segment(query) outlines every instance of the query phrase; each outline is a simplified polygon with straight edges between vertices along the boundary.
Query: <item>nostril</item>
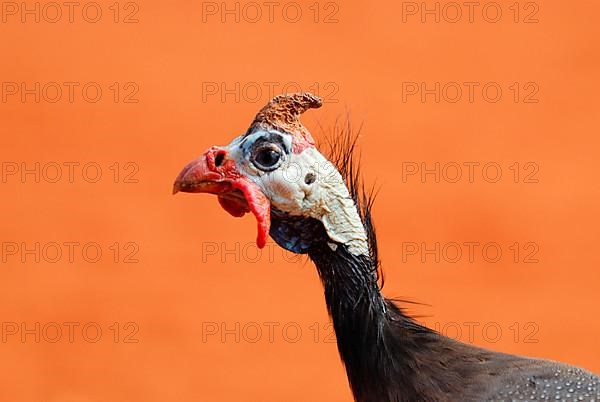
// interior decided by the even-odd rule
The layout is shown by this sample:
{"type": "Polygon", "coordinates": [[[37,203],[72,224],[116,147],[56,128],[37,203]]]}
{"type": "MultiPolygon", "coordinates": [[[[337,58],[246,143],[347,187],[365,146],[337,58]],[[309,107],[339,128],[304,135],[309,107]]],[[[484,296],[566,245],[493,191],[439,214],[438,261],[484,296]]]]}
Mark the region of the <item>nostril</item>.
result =
{"type": "Polygon", "coordinates": [[[226,154],[226,152],[224,151],[218,151],[216,156],[215,157],[215,166],[218,167],[222,165],[224,161],[226,154]]]}

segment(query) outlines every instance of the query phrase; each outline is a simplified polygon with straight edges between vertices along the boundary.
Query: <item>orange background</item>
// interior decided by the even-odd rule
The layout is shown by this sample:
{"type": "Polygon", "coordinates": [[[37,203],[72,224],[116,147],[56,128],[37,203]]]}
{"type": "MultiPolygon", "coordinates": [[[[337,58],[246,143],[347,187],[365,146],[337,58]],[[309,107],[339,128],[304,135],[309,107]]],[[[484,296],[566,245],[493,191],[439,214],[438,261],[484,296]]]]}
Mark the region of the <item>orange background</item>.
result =
{"type": "Polygon", "coordinates": [[[500,2],[504,15],[499,23],[488,23],[477,10],[473,22],[434,22],[432,15],[422,24],[419,14],[403,19],[402,2],[321,2],[318,24],[310,2],[298,1],[304,15],[296,24],[284,20],[278,7],[271,24],[266,16],[254,23],[230,16],[208,15],[203,23],[203,2],[140,2],[136,23],[114,23],[110,3],[100,3],[104,14],[98,23],[87,23],[76,10],[74,22],[20,21],[20,13],[0,23],[0,76],[5,83],[66,82],[97,82],[104,92],[97,104],[86,101],[77,89],[72,104],[65,93],[57,103],[10,95],[0,105],[1,161],[6,164],[97,163],[104,173],[97,183],[87,182],[76,169],[73,184],[64,176],[57,183],[9,174],[2,183],[2,246],[97,241],[103,253],[99,263],[86,262],[77,250],[72,264],[64,254],[55,264],[29,255],[3,253],[0,274],[0,316],[3,324],[0,401],[350,401],[351,396],[335,344],[330,340],[321,286],[311,263],[292,259],[269,242],[270,251],[255,258],[253,218],[232,219],[211,196],[170,195],[172,182],[182,166],[212,144],[224,144],[247,128],[256,111],[269,99],[268,81],[280,92],[286,82],[319,91],[329,102],[322,109],[306,113],[304,123],[315,132],[349,110],[353,123],[365,122],[361,142],[366,180],[381,187],[375,213],[386,279],[385,294],[428,304],[407,306],[429,326],[446,326],[451,336],[461,327],[461,339],[469,342],[468,325],[475,325],[473,343],[506,352],[560,360],[600,372],[599,338],[598,201],[598,44],[597,1],[539,2],[538,23],[514,23],[511,2],[500,2]],[[423,180],[414,175],[402,180],[402,162],[434,163],[495,162],[503,168],[502,180],[490,184],[477,174],[473,183],[423,180]],[[504,92],[497,104],[485,101],[477,90],[472,104],[464,97],[456,103],[412,96],[402,102],[402,83],[497,82],[504,92]],[[498,263],[488,263],[478,253],[471,264],[464,255],[457,264],[403,254],[402,243],[423,243],[432,248],[434,243],[498,242],[504,254],[498,263]],[[511,164],[536,163],[538,183],[513,183],[511,164]],[[202,83],[263,89],[261,94],[207,95],[202,83]],[[510,244],[537,243],[537,263],[514,262],[510,244]],[[510,85],[536,83],[538,103],[513,102],[510,85]],[[115,104],[109,87],[115,82],[137,84],[136,103],[123,103],[124,89],[115,104]],[[81,328],[89,322],[103,331],[97,343],[83,338],[81,328]],[[135,163],[137,183],[123,183],[126,162],[135,163]],[[124,263],[127,241],[137,244],[136,263],[124,263]],[[12,323],[23,324],[34,333],[6,334],[12,323]],[[212,323],[224,324],[232,333],[206,334],[212,323]],[[51,322],[61,326],[64,332],[55,344],[51,322]],[[64,322],[78,323],[70,343],[64,322]],[[117,241],[121,252],[116,263],[110,245],[117,241]],[[48,331],[36,342],[35,323],[48,331]],[[272,343],[268,338],[268,322],[276,323],[272,343]],[[118,184],[109,166],[119,162],[118,184]],[[332,11],[338,23],[321,22],[332,11]],[[297,327],[303,331],[297,342],[292,342],[297,327]],[[494,329],[499,327],[503,334],[494,342],[494,329]],[[112,324],[121,328],[116,341],[112,324]],[[254,342],[257,325],[263,334],[254,342]],[[486,337],[481,330],[493,325],[486,337]]]}

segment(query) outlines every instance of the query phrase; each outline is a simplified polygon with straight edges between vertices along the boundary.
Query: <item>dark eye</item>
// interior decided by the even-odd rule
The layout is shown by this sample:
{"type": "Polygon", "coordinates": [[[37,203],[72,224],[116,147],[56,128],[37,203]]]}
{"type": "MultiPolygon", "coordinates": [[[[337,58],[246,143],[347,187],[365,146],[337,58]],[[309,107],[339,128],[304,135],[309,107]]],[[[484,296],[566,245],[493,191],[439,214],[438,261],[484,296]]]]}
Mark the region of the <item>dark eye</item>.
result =
{"type": "Polygon", "coordinates": [[[274,146],[264,146],[256,150],[253,156],[253,161],[255,165],[260,169],[268,171],[273,170],[278,167],[281,160],[281,154],[279,150],[274,146]]]}

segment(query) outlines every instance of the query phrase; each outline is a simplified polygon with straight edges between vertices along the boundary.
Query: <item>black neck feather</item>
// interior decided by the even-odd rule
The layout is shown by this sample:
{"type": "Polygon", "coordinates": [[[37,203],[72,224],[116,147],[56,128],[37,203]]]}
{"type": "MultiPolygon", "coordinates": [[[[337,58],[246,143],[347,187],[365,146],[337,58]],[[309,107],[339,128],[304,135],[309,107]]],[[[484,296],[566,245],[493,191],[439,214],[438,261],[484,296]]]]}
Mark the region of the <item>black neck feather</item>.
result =
{"type": "Polygon", "coordinates": [[[307,253],[314,262],[324,287],[326,305],[333,322],[339,351],[346,368],[350,384],[356,400],[362,402],[411,401],[444,400],[436,397],[452,390],[454,379],[446,378],[443,365],[435,359],[436,351],[446,339],[410,319],[391,301],[384,298],[380,292],[377,280],[377,264],[368,256],[350,254],[344,244],[336,244],[329,239],[320,221],[311,218],[286,216],[275,212],[270,234],[279,245],[293,252],[307,253]]]}
{"type": "Polygon", "coordinates": [[[366,402],[368,396],[378,395],[388,387],[386,376],[380,369],[394,365],[393,359],[385,350],[385,335],[388,324],[386,303],[379,291],[376,277],[371,271],[372,267],[368,258],[364,256],[355,256],[347,252],[345,246],[340,245],[333,251],[329,245],[325,244],[310,251],[309,256],[315,263],[324,288],[326,304],[334,325],[339,352],[346,368],[350,384],[357,400],[366,402]]]}

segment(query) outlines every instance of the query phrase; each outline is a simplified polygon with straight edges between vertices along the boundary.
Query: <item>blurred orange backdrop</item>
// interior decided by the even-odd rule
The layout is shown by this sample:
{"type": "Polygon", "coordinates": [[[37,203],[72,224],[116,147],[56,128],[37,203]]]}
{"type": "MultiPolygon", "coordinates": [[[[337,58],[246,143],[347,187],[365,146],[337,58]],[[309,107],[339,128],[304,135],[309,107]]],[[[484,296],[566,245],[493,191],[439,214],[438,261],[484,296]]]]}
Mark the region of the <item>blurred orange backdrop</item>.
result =
{"type": "Polygon", "coordinates": [[[171,195],[171,184],[182,166],[212,144],[224,144],[245,130],[259,108],[275,93],[308,89],[325,97],[325,108],[304,114],[304,122],[315,133],[348,112],[356,125],[364,123],[361,140],[365,178],[381,187],[375,212],[386,283],[383,293],[424,303],[407,308],[423,322],[453,337],[495,350],[565,361],[600,373],[598,235],[598,11],[598,2],[481,2],[476,6],[447,2],[307,2],[109,2],[91,3],[3,2],[0,29],[2,208],[0,295],[1,401],[350,401],[351,396],[328,321],[319,280],[312,264],[279,250],[271,241],[261,254],[254,248],[255,224],[252,218],[234,219],[221,210],[214,196],[171,195]]]}

